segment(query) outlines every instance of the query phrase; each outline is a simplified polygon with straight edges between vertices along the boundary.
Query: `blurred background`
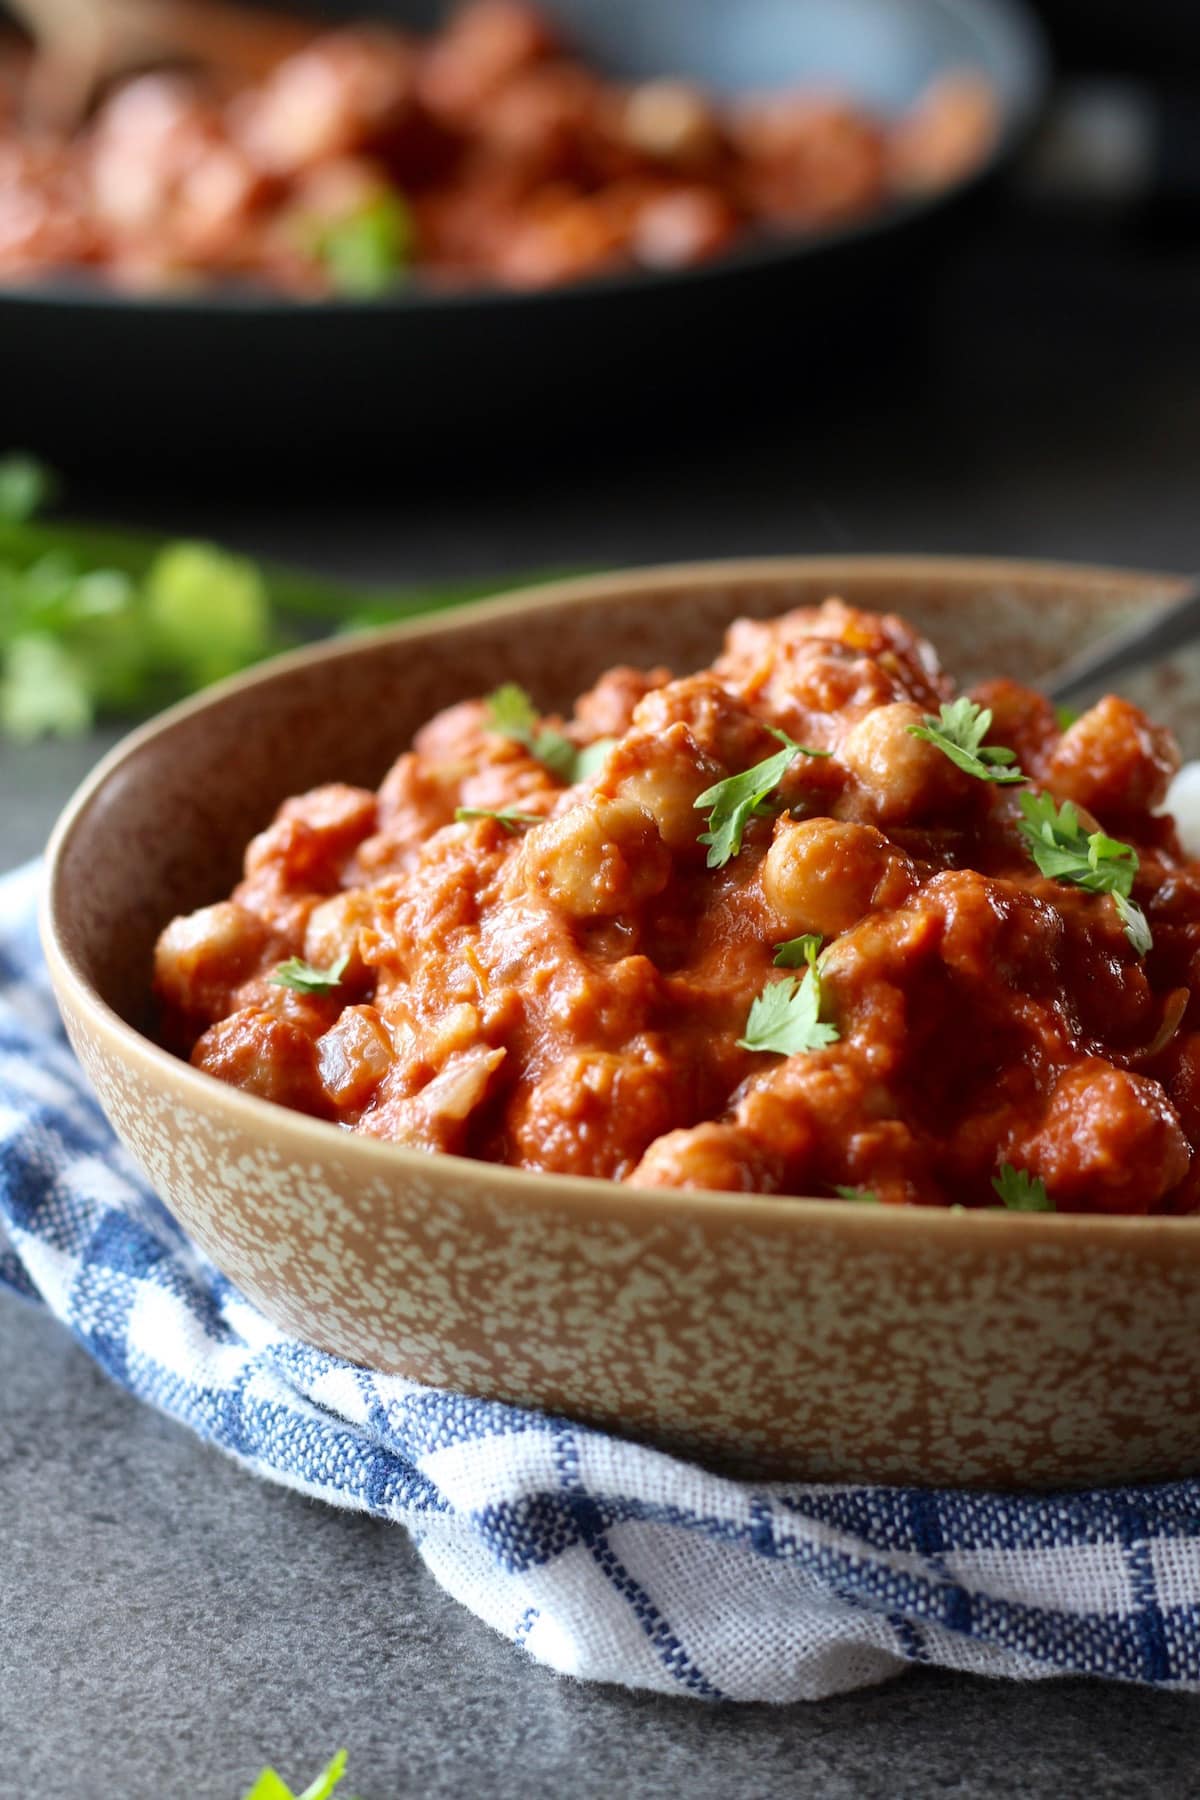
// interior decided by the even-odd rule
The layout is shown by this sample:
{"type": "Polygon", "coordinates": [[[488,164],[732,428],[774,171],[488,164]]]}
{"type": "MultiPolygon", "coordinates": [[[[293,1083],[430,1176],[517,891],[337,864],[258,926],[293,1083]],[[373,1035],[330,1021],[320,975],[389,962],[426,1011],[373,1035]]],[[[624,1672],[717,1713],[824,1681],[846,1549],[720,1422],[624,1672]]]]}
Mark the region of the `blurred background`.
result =
{"type": "Polygon", "coordinates": [[[750,553],[907,550],[1048,556],[1182,569],[1195,567],[1200,459],[1200,10],[1185,0],[669,0],[547,0],[544,23],[494,0],[455,25],[446,7],[380,2],[371,19],[422,38],[306,39],[351,17],[333,4],[274,21],[211,0],[11,0],[0,128],[0,445],[18,454],[0,468],[0,759],[9,864],[34,851],[69,787],[132,717],[281,643],[546,571],[750,553]]]}

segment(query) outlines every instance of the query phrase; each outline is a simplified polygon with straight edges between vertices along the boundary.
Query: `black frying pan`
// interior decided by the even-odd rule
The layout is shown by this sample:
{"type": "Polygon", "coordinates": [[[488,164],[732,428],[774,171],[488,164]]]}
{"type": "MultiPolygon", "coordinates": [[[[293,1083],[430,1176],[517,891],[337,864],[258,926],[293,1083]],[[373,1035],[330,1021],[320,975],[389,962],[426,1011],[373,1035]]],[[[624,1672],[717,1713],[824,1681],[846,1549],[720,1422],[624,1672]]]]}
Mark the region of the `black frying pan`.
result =
{"type": "MultiPolygon", "coordinates": [[[[978,181],[1008,160],[1036,114],[1047,82],[1042,39],[1019,0],[545,0],[575,47],[610,74],[635,78],[679,72],[722,92],[825,81],[890,111],[904,108],[937,74],[967,67],[985,72],[999,97],[1003,129],[988,167],[956,192],[895,206],[862,224],[814,237],[749,241],[722,261],[687,272],[623,274],[545,293],[423,294],[418,284],[383,300],[305,302],[232,290],[187,297],[129,298],[77,281],[0,292],[0,438],[95,476],[110,457],[218,481],[309,473],[321,479],[366,465],[404,477],[428,464],[501,461],[530,443],[558,457],[593,432],[645,431],[679,408],[701,427],[730,382],[770,378],[771,361],[853,362],[903,311],[931,257],[931,230],[978,181]]],[[[423,27],[443,8],[420,0],[396,0],[373,11],[423,27]]]]}

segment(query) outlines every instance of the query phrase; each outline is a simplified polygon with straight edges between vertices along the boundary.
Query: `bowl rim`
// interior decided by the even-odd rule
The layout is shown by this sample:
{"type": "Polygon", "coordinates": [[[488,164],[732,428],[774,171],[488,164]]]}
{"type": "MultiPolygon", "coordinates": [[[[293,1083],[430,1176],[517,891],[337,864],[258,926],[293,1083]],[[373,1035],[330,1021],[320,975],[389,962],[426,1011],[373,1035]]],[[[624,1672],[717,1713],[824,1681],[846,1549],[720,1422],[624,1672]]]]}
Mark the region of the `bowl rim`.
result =
{"type": "Polygon", "coordinates": [[[38,910],[40,939],[55,991],[149,1078],[217,1106],[249,1129],[286,1117],[288,1136],[316,1159],[335,1144],[381,1173],[446,1166],[464,1189],[484,1184],[500,1199],[548,1204],[594,1214],[606,1193],[662,1212],[736,1216],[780,1229],[827,1220],[894,1241],[897,1235],[970,1231],[996,1237],[1000,1243],[1054,1241],[1065,1231],[1123,1248],[1133,1232],[1143,1241],[1200,1234],[1200,1215],[1029,1213],[987,1208],[876,1206],[825,1196],[771,1195],[686,1188],[647,1188],[597,1177],[529,1171],[443,1152],[435,1155],[353,1133],[212,1080],[133,1027],[101,998],[66,946],[61,928],[63,864],[69,844],[102,790],[130,759],[200,713],[302,668],[370,653],[375,646],[471,631],[476,624],[586,607],[602,597],[629,598],[645,587],[718,588],[742,581],[830,580],[887,574],[899,579],[1016,580],[1108,590],[1124,582],[1148,599],[1157,588],[1165,601],[1188,587],[1186,575],[1056,560],[871,553],[724,559],[645,565],[522,587],[340,639],[329,639],[281,653],[166,709],[128,733],[100,760],[65,803],[46,846],[38,910]]]}

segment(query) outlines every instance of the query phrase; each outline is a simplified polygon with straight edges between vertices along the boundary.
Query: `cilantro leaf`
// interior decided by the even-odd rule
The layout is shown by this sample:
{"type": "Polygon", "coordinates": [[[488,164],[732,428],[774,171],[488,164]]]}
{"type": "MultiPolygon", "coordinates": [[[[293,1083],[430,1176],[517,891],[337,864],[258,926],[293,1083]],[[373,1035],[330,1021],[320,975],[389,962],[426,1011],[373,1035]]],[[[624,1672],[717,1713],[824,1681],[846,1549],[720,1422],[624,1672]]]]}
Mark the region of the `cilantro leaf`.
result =
{"type": "Polygon", "coordinates": [[[22,523],[32,518],[54,498],[58,484],[53,472],[32,455],[13,451],[0,459],[0,519],[12,523],[22,523]]]}
{"type": "Polygon", "coordinates": [[[823,940],[819,934],[806,934],[776,945],[773,961],[774,966],[786,968],[812,967],[823,940]]]}
{"type": "Polygon", "coordinates": [[[252,561],[201,542],[178,541],[167,546],[154,561],[144,579],[144,600],[155,653],[184,672],[190,684],[200,686],[229,674],[266,655],[272,647],[268,601],[263,576],[252,561]]]}
{"type": "Polygon", "coordinates": [[[270,978],[271,983],[300,993],[309,995],[326,993],[339,986],[349,959],[348,953],[344,953],[327,969],[320,969],[295,956],[279,964],[274,974],[270,978]]]}
{"type": "Polygon", "coordinates": [[[862,1203],[879,1204],[879,1196],[872,1189],[847,1185],[835,1184],[835,1193],[842,1199],[857,1201],[862,1203]]]}
{"type": "Polygon", "coordinates": [[[9,643],[0,674],[0,731],[22,744],[46,734],[71,736],[86,730],[92,722],[93,712],[86,671],[75,656],[56,638],[42,631],[15,636],[9,643]]]}
{"type": "Polygon", "coordinates": [[[500,824],[506,832],[515,833],[521,825],[531,825],[543,822],[542,815],[535,814],[508,809],[495,809],[464,807],[457,807],[454,816],[455,822],[470,822],[478,820],[493,820],[500,824]]]}
{"type": "Polygon", "coordinates": [[[1087,834],[1080,823],[1077,808],[1068,800],[1059,809],[1050,794],[1023,793],[1019,798],[1022,816],[1018,826],[1031,857],[1042,874],[1095,893],[1111,893],[1129,941],[1139,955],[1145,955],[1153,945],[1150,929],[1140,906],[1130,898],[1139,863],[1136,849],[1099,831],[1087,834]]]}
{"type": "Polygon", "coordinates": [[[347,1752],[343,1749],[338,1751],[327,1766],[301,1794],[295,1795],[290,1787],[273,1768],[264,1768],[242,1800],[328,1800],[345,1775],[347,1752]]]}
{"type": "Polygon", "coordinates": [[[1124,927],[1126,935],[1137,954],[1144,957],[1151,949],[1153,941],[1149,924],[1141,907],[1118,890],[1114,890],[1112,897],[1116,909],[1124,927]]]}
{"type": "Polygon", "coordinates": [[[611,737],[601,737],[579,750],[576,756],[573,777],[574,781],[584,781],[595,775],[603,765],[610,751],[617,740],[611,737]]]}
{"type": "Polygon", "coordinates": [[[347,1758],[347,1752],[343,1749],[336,1753],[327,1766],[299,1796],[297,1800],[328,1800],[344,1776],[347,1758]]]}
{"type": "Polygon", "coordinates": [[[985,745],[983,741],[993,721],[993,713],[963,696],[951,703],[941,703],[939,717],[925,715],[921,725],[908,726],[909,733],[935,746],[956,766],[969,775],[985,781],[1004,784],[1020,783],[1027,778],[1017,765],[1015,753],[1006,747],[985,745]]]}
{"type": "Polygon", "coordinates": [[[387,292],[403,279],[412,256],[414,233],[412,216],[402,197],[393,191],[379,193],[348,214],[318,227],[312,234],[315,253],[329,276],[336,294],[354,298],[375,298],[387,292]]]}
{"type": "Polygon", "coordinates": [[[693,802],[697,809],[708,809],[708,831],[700,835],[698,842],[708,845],[707,867],[721,867],[740,852],[744,830],[750,820],[774,810],[767,802],[797,755],[824,758],[832,753],[806,747],[796,743],[782,731],[768,726],[770,732],[785,748],[740,774],[711,785],[693,802]]]}
{"type": "Polygon", "coordinates": [[[837,1041],[839,1034],[833,1025],[819,1021],[822,996],[817,957],[820,938],[810,936],[803,941],[807,973],[799,980],[792,976],[768,984],[752,1003],[744,1037],[738,1040],[740,1047],[753,1051],[770,1051],[786,1056],[819,1049],[837,1041]]]}
{"type": "Polygon", "coordinates": [[[1004,1207],[1010,1210],[1030,1212],[1047,1212],[1056,1210],[1042,1180],[1006,1162],[1002,1162],[992,1184],[1004,1207]]]}
{"type": "Polygon", "coordinates": [[[246,1793],[242,1800],[296,1800],[293,1790],[282,1779],[273,1768],[267,1767],[262,1770],[250,1789],[246,1793]]]}
{"type": "Polygon", "coordinates": [[[488,696],[485,703],[489,728],[498,734],[519,743],[537,760],[567,784],[576,781],[580,752],[563,734],[551,728],[539,728],[537,715],[528,694],[517,683],[505,683],[488,696]]]}

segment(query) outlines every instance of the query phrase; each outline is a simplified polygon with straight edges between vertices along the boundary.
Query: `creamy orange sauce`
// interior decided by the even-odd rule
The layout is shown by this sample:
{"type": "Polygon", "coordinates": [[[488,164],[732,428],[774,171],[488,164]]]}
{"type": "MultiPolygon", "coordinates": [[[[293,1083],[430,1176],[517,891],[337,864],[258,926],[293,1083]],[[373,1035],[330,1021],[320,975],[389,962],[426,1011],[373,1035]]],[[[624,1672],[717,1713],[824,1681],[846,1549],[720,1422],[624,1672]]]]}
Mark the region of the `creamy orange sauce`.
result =
{"type": "Polygon", "coordinates": [[[542,720],[579,748],[609,738],[593,775],[569,785],[523,744],[498,732],[484,700],[464,702],[431,720],[373,793],[335,784],[290,800],[246,852],[244,878],[229,898],[166,926],[154,970],[164,1040],[218,1079],[381,1140],[511,1164],[653,1185],[819,1195],[859,1187],[886,1203],[997,1205],[993,1179],[1004,1162],[1043,1183],[1057,1210],[1190,1212],[1200,1207],[1192,1148],[1200,1141],[1200,1023],[1194,1003],[1200,936],[1200,876],[1159,807],[1178,759],[1171,738],[1125,701],[1109,697],[1063,731],[1043,698],[1005,679],[973,691],[995,714],[987,742],[1014,750],[1031,790],[975,779],[910,729],[954,693],[933,652],[904,622],[830,603],[767,623],[736,622],[713,668],[680,678],[616,668],[578,701],[571,718],[542,720]],[[1147,955],[1133,946],[1112,899],[1041,875],[1021,834],[1019,793],[1034,790],[1077,804],[1084,822],[1137,849],[1135,893],[1154,935],[1147,955]],[[781,941],[819,934],[821,1010],[837,1041],[791,1055],[743,1046],[753,1000],[785,973],[773,961],[781,941]],[[797,755],[729,861],[708,867],[699,794],[778,752],[772,727],[825,757],[797,755]],[[290,956],[341,975],[327,993],[304,994],[275,983],[279,963],[290,956]],[[455,820],[459,808],[515,812],[520,818],[455,820]]]}

